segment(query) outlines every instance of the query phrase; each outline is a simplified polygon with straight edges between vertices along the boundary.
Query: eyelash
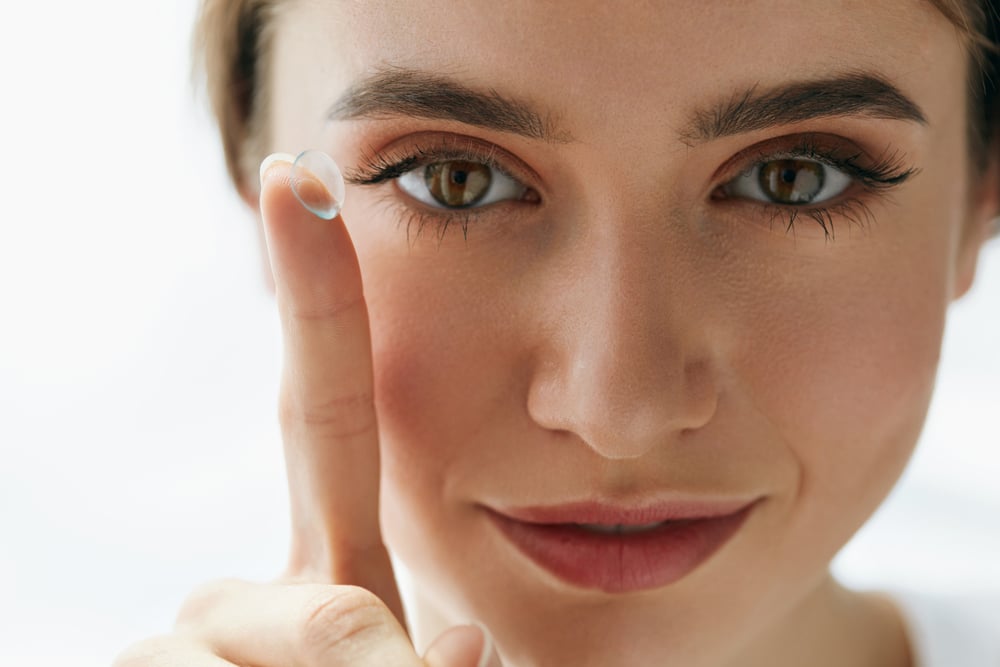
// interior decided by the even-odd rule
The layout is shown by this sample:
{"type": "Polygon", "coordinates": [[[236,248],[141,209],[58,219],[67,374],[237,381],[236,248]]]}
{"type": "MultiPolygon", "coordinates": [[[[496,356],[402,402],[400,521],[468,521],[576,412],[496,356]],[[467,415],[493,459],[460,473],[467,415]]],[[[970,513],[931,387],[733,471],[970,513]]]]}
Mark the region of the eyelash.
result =
{"type": "MultiPolygon", "coordinates": [[[[769,142],[761,148],[752,148],[735,156],[728,162],[747,165],[731,177],[730,181],[764,163],[785,159],[799,159],[813,161],[841,171],[854,180],[849,189],[860,188],[862,192],[854,196],[839,196],[829,203],[813,206],[793,206],[746,199],[739,201],[757,206],[768,220],[771,227],[780,219],[784,218],[786,233],[794,230],[796,220],[801,216],[805,216],[817,223],[823,231],[825,240],[834,240],[834,220],[840,218],[863,227],[869,226],[875,219],[865,199],[871,196],[884,196],[920,171],[914,167],[906,167],[900,153],[886,151],[870,166],[864,166],[859,161],[863,155],[860,151],[843,154],[844,146],[828,138],[824,139],[814,134],[805,134],[794,137],[794,143],[778,149],[769,148],[776,142],[769,142]]],[[[713,199],[726,199],[717,197],[713,192],[713,199]]]]}
{"type": "MultiPolygon", "coordinates": [[[[496,147],[488,147],[475,141],[454,138],[432,147],[416,146],[401,154],[380,154],[373,152],[363,152],[359,168],[344,173],[345,182],[354,185],[371,186],[398,179],[409,171],[438,162],[458,160],[480,163],[518,181],[524,180],[510,172],[498,158],[496,147]]],[[[482,209],[476,208],[428,211],[408,206],[405,219],[407,239],[410,240],[410,229],[415,225],[417,238],[429,222],[438,225],[437,235],[440,242],[449,227],[458,224],[463,232],[463,237],[467,239],[469,226],[475,221],[482,209]]]]}
{"type": "MultiPolygon", "coordinates": [[[[741,164],[743,168],[735,171],[726,184],[759,165],[776,160],[797,159],[813,161],[841,171],[854,180],[849,188],[860,187],[862,193],[813,207],[785,205],[744,198],[720,197],[715,194],[725,185],[720,185],[712,195],[713,200],[734,200],[755,206],[771,225],[783,218],[786,233],[793,230],[799,216],[806,216],[821,227],[827,240],[834,240],[834,220],[840,218],[862,226],[870,225],[874,217],[864,198],[883,195],[903,183],[919,171],[913,167],[906,167],[898,153],[887,151],[870,166],[860,164],[861,151],[842,155],[843,146],[832,145],[829,139],[822,141],[815,135],[806,134],[794,137],[794,142],[776,149],[771,147],[775,142],[749,149],[732,158],[728,164],[741,164]]],[[[496,170],[515,180],[523,181],[508,170],[497,156],[497,148],[469,140],[452,139],[435,146],[416,146],[397,154],[363,153],[359,167],[345,173],[345,182],[355,185],[372,186],[395,180],[411,170],[438,162],[461,160],[479,163],[496,170]]],[[[469,227],[489,205],[481,208],[428,210],[408,205],[404,221],[408,240],[412,226],[416,224],[418,237],[429,222],[437,225],[437,235],[440,242],[449,227],[458,225],[467,240],[469,227]]]]}

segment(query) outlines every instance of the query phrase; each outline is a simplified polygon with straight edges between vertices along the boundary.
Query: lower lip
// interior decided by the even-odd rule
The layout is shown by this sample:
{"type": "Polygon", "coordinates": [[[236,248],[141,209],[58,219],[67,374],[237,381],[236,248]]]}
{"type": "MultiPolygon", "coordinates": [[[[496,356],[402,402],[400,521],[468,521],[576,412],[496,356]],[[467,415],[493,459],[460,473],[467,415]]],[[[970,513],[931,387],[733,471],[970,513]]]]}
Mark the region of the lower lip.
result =
{"type": "Polygon", "coordinates": [[[645,532],[630,534],[599,534],[568,524],[537,524],[518,521],[490,511],[491,517],[508,540],[523,554],[560,580],[579,587],[601,590],[610,593],[627,593],[666,586],[684,577],[725,544],[740,528],[752,509],[750,505],[733,514],[717,517],[672,522],[645,532]]]}

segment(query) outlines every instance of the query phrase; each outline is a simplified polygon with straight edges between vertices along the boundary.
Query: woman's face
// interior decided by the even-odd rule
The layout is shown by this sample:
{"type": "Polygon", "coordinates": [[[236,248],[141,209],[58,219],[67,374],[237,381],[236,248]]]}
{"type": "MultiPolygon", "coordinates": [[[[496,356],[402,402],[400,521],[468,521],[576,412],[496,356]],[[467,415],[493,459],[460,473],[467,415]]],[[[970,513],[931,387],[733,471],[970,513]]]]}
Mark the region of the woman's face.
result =
{"type": "Polygon", "coordinates": [[[328,151],[359,185],[349,185],[344,214],[361,262],[372,328],[383,465],[383,525],[388,544],[414,573],[423,598],[449,619],[477,618],[488,624],[511,660],[538,664],[627,664],[621,656],[663,654],[683,664],[725,659],[821,604],[830,559],[880,503],[901,472],[918,437],[932,391],[946,307],[970,280],[977,244],[963,241],[972,216],[966,132],[966,54],[953,27],[927,2],[737,2],[690,4],[420,2],[373,9],[369,3],[302,1],[288,4],[278,20],[270,76],[270,149],[294,152],[310,147],[328,151]],[[739,530],[700,565],[664,587],[631,572],[586,585],[553,574],[516,549],[490,516],[511,507],[562,505],[588,499],[617,507],[678,499],[756,502],[739,530]]]}

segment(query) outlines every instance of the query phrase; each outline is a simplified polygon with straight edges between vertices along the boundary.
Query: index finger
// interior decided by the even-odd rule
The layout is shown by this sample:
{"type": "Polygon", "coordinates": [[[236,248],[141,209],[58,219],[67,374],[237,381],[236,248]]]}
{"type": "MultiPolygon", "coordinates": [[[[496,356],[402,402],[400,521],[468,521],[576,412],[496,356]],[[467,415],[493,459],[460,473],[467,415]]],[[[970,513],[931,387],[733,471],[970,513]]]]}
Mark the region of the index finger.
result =
{"type": "MultiPolygon", "coordinates": [[[[379,596],[402,622],[403,614],[389,557],[383,542],[378,518],[379,478],[378,428],[374,405],[371,339],[360,271],[354,247],[340,215],[326,221],[305,209],[292,191],[290,156],[271,156],[262,164],[260,206],[283,332],[284,358],[280,398],[280,410],[293,519],[293,541],[290,569],[293,573],[320,572],[335,583],[362,586],[379,596]]],[[[311,182],[307,174],[295,183],[300,194],[323,186],[318,180],[311,182]]]]}

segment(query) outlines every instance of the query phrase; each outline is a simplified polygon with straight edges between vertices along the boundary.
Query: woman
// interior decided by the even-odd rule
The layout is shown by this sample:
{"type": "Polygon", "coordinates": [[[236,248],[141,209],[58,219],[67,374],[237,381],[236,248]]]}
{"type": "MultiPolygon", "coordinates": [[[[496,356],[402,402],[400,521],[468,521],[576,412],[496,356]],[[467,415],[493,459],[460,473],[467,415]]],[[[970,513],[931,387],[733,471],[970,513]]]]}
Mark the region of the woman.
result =
{"type": "Polygon", "coordinates": [[[199,28],[212,97],[235,186],[261,220],[285,337],[281,411],[295,530],[287,572],[270,585],[224,582],[199,590],[183,608],[174,635],[142,642],[120,658],[120,665],[538,665],[912,665],[926,661],[896,599],[844,589],[829,575],[829,561],[886,497],[912,453],[931,397],[947,305],[967,291],[1000,205],[995,88],[987,77],[997,30],[996,6],[975,0],[817,3],[759,1],[718,4],[425,3],[381,5],[335,1],[206,0],[199,28]],[[338,185],[317,154],[306,154],[293,173],[289,157],[265,154],[305,148],[324,150],[343,168],[348,185],[341,216],[326,222],[299,203],[312,177],[338,185]],[[409,635],[384,541],[415,577],[409,635]]]}

